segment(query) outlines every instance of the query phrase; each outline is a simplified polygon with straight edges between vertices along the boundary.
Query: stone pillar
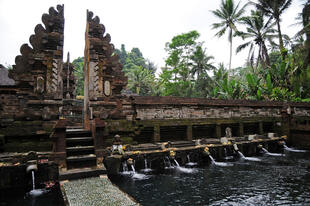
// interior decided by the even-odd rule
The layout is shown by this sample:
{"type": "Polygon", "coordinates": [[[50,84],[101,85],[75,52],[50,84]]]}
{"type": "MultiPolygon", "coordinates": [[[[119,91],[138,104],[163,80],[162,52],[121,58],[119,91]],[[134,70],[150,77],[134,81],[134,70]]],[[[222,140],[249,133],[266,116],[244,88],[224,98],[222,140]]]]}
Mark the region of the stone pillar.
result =
{"type": "Polygon", "coordinates": [[[159,142],[160,140],[160,126],[158,125],[154,125],[154,133],[153,140],[154,144],[155,142],[159,142]]]}
{"type": "Polygon", "coordinates": [[[55,126],[54,131],[51,136],[53,143],[53,149],[50,159],[59,165],[59,168],[66,168],[66,124],[67,123],[66,119],[62,119],[58,120],[55,126]]]}
{"type": "MultiPolygon", "coordinates": [[[[281,132],[282,134],[280,135],[286,135],[289,139],[290,135],[290,121],[291,115],[287,113],[286,109],[283,109],[281,112],[282,119],[281,128],[282,131],[281,132]]],[[[291,141],[291,139],[288,140],[291,141]]]]}
{"type": "Polygon", "coordinates": [[[92,135],[94,139],[95,154],[96,154],[97,161],[97,165],[102,165],[103,161],[104,151],[105,151],[104,146],[104,133],[105,125],[103,121],[98,118],[95,118],[92,122],[92,135]]]}
{"type": "Polygon", "coordinates": [[[259,131],[258,131],[261,136],[264,132],[263,127],[263,122],[259,122],[259,131]]]}
{"type": "Polygon", "coordinates": [[[242,137],[244,136],[244,126],[243,122],[240,122],[239,125],[239,136],[242,137]]]}
{"type": "Polygon", "coordinates": [[[187,125],[187,139],[188,141],[192,141],[193,137],[192,136],[192,125],[187,125]]]}
{"type": "Polygon", "coordinates": [[[221,138],[221,134],[222,136],[221,131],[221,124],[217,123],[216,126],[216,136],[217,138],[221,138]]]}
{"type": "Polygon", "coordinates": [[[90,70],[89,43],[88,34],[89,28],[89,24],[87,21],[85,36],[85,41],[84,60],[84,106],[83,111],[84,119],[83,123],[84,129],[90,129],[90,123],[89,104],[89,80],[90,70]]]}

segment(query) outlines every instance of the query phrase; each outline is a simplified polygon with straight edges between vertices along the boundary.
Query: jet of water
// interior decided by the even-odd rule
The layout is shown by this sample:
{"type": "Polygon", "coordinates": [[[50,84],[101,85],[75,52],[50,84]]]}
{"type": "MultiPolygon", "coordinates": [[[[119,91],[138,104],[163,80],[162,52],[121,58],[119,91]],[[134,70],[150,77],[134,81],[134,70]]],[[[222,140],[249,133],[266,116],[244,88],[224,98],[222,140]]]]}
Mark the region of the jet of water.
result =
{"type": "Polygon", "coordinates": [[[300,150],[287,147],[287,144],[286,146],[285,142],[283,146],[286,151],[293,152],[301,152],[299,153],[303,152],[302,153],[307,152],[307,150],[300,150]]]}
{"type": "MultiPolygon", "coordinates": [[[[144,159],[145,168],[141,171],[148,172],[153,171],[151,170],[153,169],[149,168],[147,158],[144,159]]],[[[149,164],[151,167],[151,162],[149,164]]],[[[165,160],[164,159],[164,161],[165,161],[165,160]]]]}
{"type": "Polygon", "coordinates": [[[145,157],[144,161],[145,165],[145,169],[148,169],[147,160],[145,157]]]}
{"type": "Polygon", "coordinates": [[[128,172],[128,168],[127,163],[128,162],[124,161],[122,163],[123,172],[128,172]]]}
{"type": "Polygon", "coordinates": [[[233,164],[224,162],[216,162],[212,156],[213,155],[209,155],[209,157],[211,160],[211,164],[213,165],[225,167],[228,166],[233,166],[233,164]]]}
{"type": "Polygon", "coordinates": [[[35,190],[35,177],[34,170],[32,170],[32,182],[33,190],[35,190]]]}
{"type": "Polygon", "coordinates": [[[172,167],[169,157],[166,156],[164,159],[164,163],[166,167],[171,168],[172,167]]]}
{"type": "Polygon", "coordinates": [[[135,170],[134,165],[131,165],[131,170],[132,168],[133,173],[135,173],[135,170]]]}
{"type": "Polygon", "coordinates": [[[239,150],[238,153],[241,159],[243,160],[252,161],[257,161],[255,162],[261,161],[261,159],[254,157],[245,157],[239,150]]]}
{"type": "Polygon", "coordinates": [[[180,166],[176,159],[174,159],[174,161],[177,167],[179,167],[180,166]]]}
{"type": "Polygon", "coordinates": [[[270,153],[267,149],[263,148],[262,149],[266,155],[273,156],[284,156],[284,154],[276,153],[270,153]]]}
{"type": "Polygon", "coordinates": [[[187,156],[187,161],[189,161],[185,164],[188,166],[194,166],[198,164],[194,162],[191,162],[189,154],[187,156]]]}

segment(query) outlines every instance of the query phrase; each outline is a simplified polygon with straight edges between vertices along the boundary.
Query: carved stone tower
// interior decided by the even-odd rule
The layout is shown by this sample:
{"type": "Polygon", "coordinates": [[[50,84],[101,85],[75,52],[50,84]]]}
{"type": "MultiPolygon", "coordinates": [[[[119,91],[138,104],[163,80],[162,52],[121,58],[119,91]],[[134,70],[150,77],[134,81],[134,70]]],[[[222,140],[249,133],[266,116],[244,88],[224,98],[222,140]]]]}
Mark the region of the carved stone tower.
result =
{"type": "Polygon", "coordinates": [[[94,117],[99,117],[103,119],[110,117],[111,118],[123,118],[122,109],[122,99],[121,92],[127,84],[127,78],[122,71],[122,67],[118,55],[114,53],[114,45],[110,43],[111,39],[110,35],[105,33],[105,28],[103,24],[100,24],[99,16],[93,17],[93,12],[87,11],[87,23],[85,35],[85,49],[84,54],[85,62],[84,75],[85,79],[84,86],[84,121],[86,124],[88,120],[94,117]]]}
{"type": "Polygon", "coordinates": [[[18,55],[15,59],[16,66],[15,64],[9,74],[10,78],[14,79],[16,83],[21,89],[29,94],[29,95],[45,99],[62,99],[63,93],[62,69],[64,30],[64,5],[58,5],[56,11],[52,6],[49,10],[49,14],[42,14],[42,21],[44,25],[38,24],[35,28],[35,34],[30,36],[30,41],[31,47],[27,44],[23,44],[20,49],[21,55],[18,55]]]}

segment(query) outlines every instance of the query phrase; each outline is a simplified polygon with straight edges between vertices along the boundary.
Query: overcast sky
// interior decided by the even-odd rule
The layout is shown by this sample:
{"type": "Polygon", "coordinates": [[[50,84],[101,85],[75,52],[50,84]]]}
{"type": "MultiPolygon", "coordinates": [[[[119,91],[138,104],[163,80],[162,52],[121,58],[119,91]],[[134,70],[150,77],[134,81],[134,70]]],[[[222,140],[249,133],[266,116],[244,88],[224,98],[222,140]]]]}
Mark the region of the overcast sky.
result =
{"type": "MultiPolygon", "coordinates": [[[[218,21],[210,11],[218,8],[221,0],[129,0],[89,0],[85,1],[69,0],[29,0],[25,1],[19,0],[0,0],[0,64],[6,65],[15,63],[15,56],[20,54],[20,46],[25,43],[29,43],[29,36],[34,33],[34,28],[38,23],[42,23],[41,18],[42,14],[48,12],[49,7],[59,4],[65,4],[65,24],[64,59],[68,50],[71,56],[71,61],[79,56],[83,56],[84,46],[84,36],[86,21],[86,9],[93,11],[95,15],[99,16],[101,22],[105,25],[106,31],[111,35],[113,44],[119,49],[121,44],[125,44],[127,51],[134,47],[138,47],[146,58],[150,59],[159,67],[164,66],[164,58],[167,56],[164,49],[165,43],[171,40],[173,36],[193,30],[197,30],[201,34],[200,41],[204,41],[207,49],[207,53],[214,56],[216,64],[222,62],[227,66],[229,58],[229,48],[227,34],[220,39],[214,37],[215,31],[211,29],[211,24],[218,21]]],[[[298,28],[288,26],[295,23],[295,18],[301,10],[301,0],[293,0],[293,4],[285,13],[282,18],[282,28],[283,32],[291,36],[295,34],[298,28]]],[[[242,66],[247,56],[247,50],[236,55],[234,51],[232,63],[233,67],[242,66]]],[[[243,40],[234,38],[234,50],[243,40]]],[[[242,4],[248,1],[244,0],[240,3],[242,4]]]]}

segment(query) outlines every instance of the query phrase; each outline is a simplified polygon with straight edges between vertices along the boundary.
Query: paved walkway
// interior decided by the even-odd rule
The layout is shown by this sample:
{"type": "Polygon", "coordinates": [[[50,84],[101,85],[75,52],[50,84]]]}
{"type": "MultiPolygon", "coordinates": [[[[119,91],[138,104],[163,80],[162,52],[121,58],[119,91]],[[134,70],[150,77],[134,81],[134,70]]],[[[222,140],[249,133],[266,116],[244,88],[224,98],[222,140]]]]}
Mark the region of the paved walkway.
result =
{"type": "Polygon", "coordinates": [[[117,187],[113,185],[109,179],[105,175],[104,177],[100,177],[81,179],[62,183],[66,194],[67,199],[70,205],[71,206],[137,206],[140,205],[130,198],[127,194],[123,192],[117,187]]]}

